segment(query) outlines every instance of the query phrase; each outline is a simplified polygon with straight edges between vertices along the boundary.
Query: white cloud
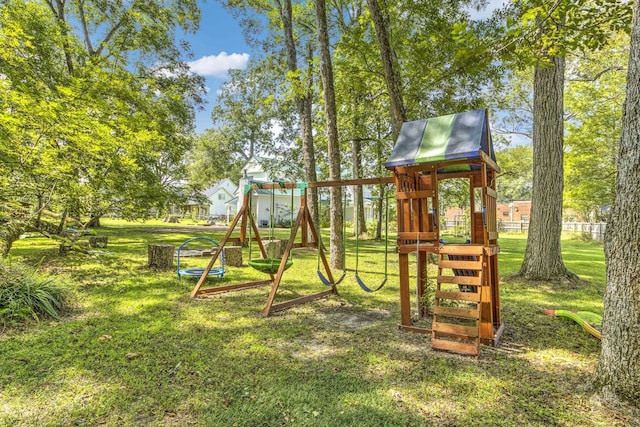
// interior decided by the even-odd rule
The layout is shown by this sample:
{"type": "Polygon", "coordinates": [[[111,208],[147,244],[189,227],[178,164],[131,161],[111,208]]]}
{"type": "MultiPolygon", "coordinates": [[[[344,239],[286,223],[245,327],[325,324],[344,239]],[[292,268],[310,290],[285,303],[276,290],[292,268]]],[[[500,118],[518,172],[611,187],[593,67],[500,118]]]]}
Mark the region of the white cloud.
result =
{"type": "Polygon", "coordinates": [[[236,53],[228,54],[224,51],[216,55],[205,56],[194,61],[188,62],[188,64],[193,72],[205,76],[211,76],[221,78],[225,77],[228,73],[228,69],[244,69],[249,61],[249,53],[236,53]]]}

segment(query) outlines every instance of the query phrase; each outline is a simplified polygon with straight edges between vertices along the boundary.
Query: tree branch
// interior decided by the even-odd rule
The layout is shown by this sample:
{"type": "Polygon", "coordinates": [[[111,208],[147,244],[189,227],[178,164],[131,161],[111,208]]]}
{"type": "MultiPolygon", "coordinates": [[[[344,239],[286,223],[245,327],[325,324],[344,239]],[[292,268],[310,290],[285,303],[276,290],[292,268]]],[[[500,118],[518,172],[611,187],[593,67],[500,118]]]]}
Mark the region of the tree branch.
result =
{"type": "Polygon", "coordinates": [[[94,51],[89,34],[88,27],[84,11],[84,0],[79,0],[77,5],[79,12],[79,16],[83,31],[85,42],[89,55],[92,56],[94,55],[94,51]]]}
{"type": "Polygon", "coordinates": [[[594,82],[596,81],[605,74],[609,72],[618,71],[625,71],[627,67],[621,66],[612,66],[604,69],[591,76],[587,76],[580,78],[572,78],[568,81],[577,82],[594,82]]]}

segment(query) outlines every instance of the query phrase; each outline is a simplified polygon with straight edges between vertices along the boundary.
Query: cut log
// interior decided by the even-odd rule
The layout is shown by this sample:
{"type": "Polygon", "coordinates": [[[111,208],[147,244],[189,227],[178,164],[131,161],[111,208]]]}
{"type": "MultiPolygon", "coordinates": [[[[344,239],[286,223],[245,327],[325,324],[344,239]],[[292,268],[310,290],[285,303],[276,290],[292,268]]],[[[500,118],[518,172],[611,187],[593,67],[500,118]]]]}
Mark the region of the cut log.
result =
{"type": "Polygon", "coordinates": [[[224,248],[225,260],[225,265],[236,267],[242,266],[243,262],[242,251],[242,247],[238,246],[228,246],[224,248]]]}
{"type": "Polygon", "coordinates": [[[108,237],[106,236],[90,236],[89,239],[89,243],[90,247],[95,248],[103,248],[107,247],[108,237]]]}
{"type": "Polygon", "coordinates": [[[165,270],[173,268],[173,264],[174,246],[167,244],[148,244],[148,267],[157,269],[161,270],[165,270]]]}

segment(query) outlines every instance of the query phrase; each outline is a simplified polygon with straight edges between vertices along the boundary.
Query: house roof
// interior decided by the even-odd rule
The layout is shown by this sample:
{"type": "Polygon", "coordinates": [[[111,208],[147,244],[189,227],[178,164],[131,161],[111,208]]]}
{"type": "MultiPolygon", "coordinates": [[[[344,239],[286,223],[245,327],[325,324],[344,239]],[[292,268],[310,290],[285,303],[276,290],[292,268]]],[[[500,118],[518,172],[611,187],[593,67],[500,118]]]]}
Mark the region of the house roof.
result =
{"type": "Polygon", "coordinates": [[[217,183],[213,187],[206,189],[203,193],[205,196],[210,197],[215,194],[222,190],[231,195],[233,195],[237,191],[237,187],[232,181],[226,178],[217,183]],[[228,183],[231,184],[231,190],[227,190],[228,183]]]}
{"type": "Polygon", "coordinates": [[[482,151],[495,161],[486,108],[438,117],[403,123],[400,134],[391,155],[385,164],[387,168],[416,165],[453,160],[480,158],[482,151]]]}

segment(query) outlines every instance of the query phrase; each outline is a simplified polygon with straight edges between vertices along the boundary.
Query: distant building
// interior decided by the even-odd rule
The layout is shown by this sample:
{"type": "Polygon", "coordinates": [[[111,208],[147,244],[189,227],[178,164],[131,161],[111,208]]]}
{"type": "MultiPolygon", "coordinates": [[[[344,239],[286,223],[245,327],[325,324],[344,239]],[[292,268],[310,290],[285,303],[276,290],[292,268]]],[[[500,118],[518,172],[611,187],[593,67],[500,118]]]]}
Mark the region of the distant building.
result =
{"type": "MultiPolygon", "coordinates": [[[[252,199],[252,209],[254,213],[257,225],[261,227],[270,227],[272,218],[275,226],[288,226],[293,213],[294,222],[300,206],[300,192],[297,188],[293,190],[293,206],[292,203],[292,190],[276,190],[272,194],[272,190],[262,189],[253,190],[252,199]]],[[[242,169],[243,175],[239,182],[238,188],[236,194],[236,212],[242,208],[244,200],[244,193],[245,185],[254,182],[260,182],[267,183],[275,181],[281,181],[283,177],[271,177],[264,169],[262,164],[265,160],[253,155],[242,169]]]]}
{"type": "Polygon", "coordinates": [[[529,222],[531,218],[531,201],[514,201],[509,203],[498,203],[496,207],[497,209],[497,218],[498,220],[514,222],[515,221],[529,222]]]}
{"type": "Polygon", "coordinates": [[[230,203],[235,199],[238,188],[231,180],[225,178],[203,192],[204,196],[209,200],[208,216],[215,219],[218,219],[226,217],[232,205],[230,203]]]}

